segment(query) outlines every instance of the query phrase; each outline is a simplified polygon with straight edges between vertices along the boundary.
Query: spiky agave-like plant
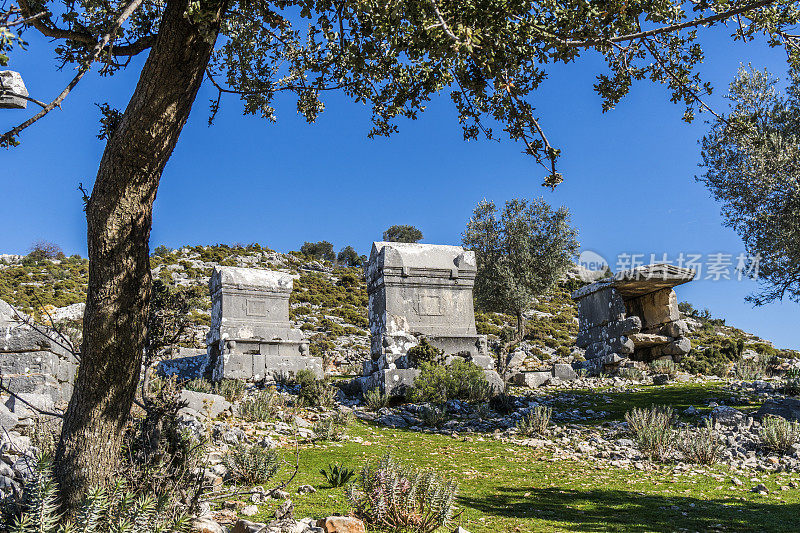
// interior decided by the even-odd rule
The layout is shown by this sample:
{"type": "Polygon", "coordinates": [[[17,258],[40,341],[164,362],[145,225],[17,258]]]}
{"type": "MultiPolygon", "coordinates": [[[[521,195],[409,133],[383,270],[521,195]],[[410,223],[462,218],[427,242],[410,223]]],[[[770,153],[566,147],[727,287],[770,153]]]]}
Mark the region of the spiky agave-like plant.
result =
{"type": "Polygon", "coordinates": [[[188,517],[182,514],[173,518],[164,505],[170,500],[162,495],[156,498],[150,495],[136,495],[128,490],[124,481],[120,481],[109,489],[96,488],[89,491],[77,512],[74,521],[63,520],[59,510],[57,487],[53,479],[51,461],[46,455],[38,458],[32,477],[25,485],[23,497],[23,513],[14,520],[10,533],[160,533],[188,531],[189,523],[188,517]]]}
{"type": "Polygon", "coordinates": [[[406,468],[391,456],[387,455],[374,467],[370,462],[363,467],[357,481],[347,487],[346,493],[355,514],[373,526],[398,531],[412,531],[416,533],[431,533],[448,522],[452,515],[453,506],[457,485],[432,470],[421,471],[406,468]]]}

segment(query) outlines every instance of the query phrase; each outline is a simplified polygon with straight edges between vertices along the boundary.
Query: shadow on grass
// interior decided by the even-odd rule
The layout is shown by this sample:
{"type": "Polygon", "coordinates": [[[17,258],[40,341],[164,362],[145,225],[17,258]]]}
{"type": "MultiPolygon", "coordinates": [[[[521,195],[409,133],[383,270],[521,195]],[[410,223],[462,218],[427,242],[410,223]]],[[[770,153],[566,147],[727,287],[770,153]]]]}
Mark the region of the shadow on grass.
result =
{"type": "MultiPolygon", "coordinates": [[[[758,405],[743,403],[739,402],[736,393],[722,384],[699,384],[657,386],[651,385],[641,385],[635,390],[617,391],[597,390],[579,390],[566,392],[579,398],[581,402],[587,402],[592,405],[592,409],[606,411],[609,415],[598,420],[622,420],[626,411],[636,407],[648,407],[654,405],[667,405],[672,407],[680,414],[691,405],[702,412],[708,410],[708,402],[713,401],[748,411],[756,409],[758,405]],[[612,401],[606,402],[606,397],[612,401]]],[[[556,408],[567,408],[574,407],[570,403],[557,402],[556,408]]]]}
{"type": "Polygon", "coordinates": [[[546,520],[557,525],[549,525],[543,527],[554,527],[553,531],[607,531],[666,532],[679,531],[794,532],[800,531],[800,505],[792,503],[742,501],[734,498],[716,499],[699,499],[694,497],[649,495],[629,491],[596,489],[579,490],[555,488],[524,488],[500,487],[496,493],[479,497],[459,496],[459,505],[477,510],[490,515],[520,520],[522,531],[527,531],[526,527],[532,519],[546,520]]]}

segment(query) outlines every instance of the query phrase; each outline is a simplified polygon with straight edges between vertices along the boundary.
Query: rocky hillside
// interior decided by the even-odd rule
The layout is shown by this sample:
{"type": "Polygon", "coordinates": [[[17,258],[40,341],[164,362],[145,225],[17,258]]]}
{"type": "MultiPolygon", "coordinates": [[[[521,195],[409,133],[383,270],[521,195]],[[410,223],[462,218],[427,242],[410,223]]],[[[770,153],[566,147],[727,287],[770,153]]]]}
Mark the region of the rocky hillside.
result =
{"type": "MultiPolygon", "coordinates": [[[[326,358],[331,370],[349,374],[358,373],[361,361],[367,356],[369,348],[366,286],[361,268],[341,266],[331,262],[318,260],[297,252],[281,253],[256,244],[244,246],[213,245],[184,247],[174,251],[160,246],[151,258],[154,277],[168,287],[192,294],[190,314],[191,331],[182,345],[202,349],[210,318],[207,284],[214,265],[250,267],[284,271],[296,276],[291,301],[291,317],[295,326],[305,331],[311,341],[311,354],[326,358]]],[[[87,283],[87,260],[78,256],[58,259],[36,259],[29,256],[0,255],[0,298],[43,320],[71,321],[73,326],[79,324],[87,283]]],[[[727,374],[739,359],[756,360],[762,365],[779,366],[787,359],[799,357],[797,352],[775,348],[770,342],[725,324],[724,319],[718,319],[683,302],[680,306],[692,329],[693,350],[681,363],[688,371],[707,374],[727,374]]],[[[577,328],[577,310],[569,294],[584,282],[571,275],[552,293],[541,298],[527,315],[527,332],[524,340],[511,348],[528,354],[523,367],[532,370],[555,363],[582,360],[582,351],[574,345],[577,328]]],[[[476,317],[478,332],[489,335],[491,346],[497,347],[513,339],[516,321],[512,316],[478,311],[476,317]]]]}

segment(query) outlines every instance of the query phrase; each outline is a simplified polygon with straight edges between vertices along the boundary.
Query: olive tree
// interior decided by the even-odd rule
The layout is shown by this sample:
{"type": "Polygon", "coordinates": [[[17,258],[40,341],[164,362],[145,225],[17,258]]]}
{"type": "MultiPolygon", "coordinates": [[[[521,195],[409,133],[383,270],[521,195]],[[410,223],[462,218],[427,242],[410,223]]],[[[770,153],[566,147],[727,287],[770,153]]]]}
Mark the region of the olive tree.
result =
{"type": "Polygon", "coordinates": [[[415,243],[423,239],[423,234],[421,230],[411,225],[393,225],[383,232],[382,238],[385,242],[415,243]]]}
{"type": "Polygon", "coordinates": [[[572,266],[578,250],[577,231],[571,227],[569,211],[564,206],[554,211],[542,198],[532,200],[514,199],[507,202],[500,214],[493,202],[484,200],[476,207],[463,235],[463,245],[476,252],[477,272],[475,283],[475,295],[480,307],[486,310],[511,314],[517,318],[517,339],[521,340],[525,334],[524,312],[530,309],[535,299],[551,290],[572,266]]]}
{"type": "Polygon", "coordinates": [[[140,372],[151,283],[149,241],[154,201],[162,175],[204,80],[218,91],[208,113],[211,122],[227,95],[240,97],[245,113],[276,120],[275,97],[281,93],[295,94],[297,111],[311,123],[324,110],[323,95],[337,90],[359,103],[367,104],[373,120],[369,136],[392,134],[400,118],[416,119],[434,95],[445,92],[453,101],[466,139],[506,137],[523,143],[525,152],[544,168],[544,183],[553,187],[563,179],[556,166],[560,151],[550,142],[536,116],[531,96],[547,75],[548,64],[573,62],[585,54],[596,54],[608,63],[594,87],[608,110],[627,94],[634,80],[648,79],[669,85],[673,100],[683,102],[690,120],[708,90],[695,69],[703,57],[698,35],[711,26],[733,22],[732,38],[748,40],[761,34],[772,44],[796,50],[799,37],[786,32],[799,18],[794,0],[707,0],[702,2],[623,0],[566,0],[562,1],[498,0],[8,0],[0,5],[0,63],[6,65],[15,54],[24,53],[23,32],[35,31],[51,41],[58,66],[75,65],[75,76],[50,99],[38,94],[26,97],[38,111],[0,135],[0,146],[15,147],[24,130],[64,104],[72,90],[92,70],[106,77],[137,63],[128,60],[139,53],[148,55],[124,111],[102,105],[101,136],[106,142],[92,189],[85,192],[89,273],[81,363],[56,452],[55,469],[70,508],[88,485],[107,481],[115,468],[140,372]]]}
{"type": "Polygon", "coordinates": [[[731,105],[729,113],[717,116],[713,122],[710,131],[702,140],[702,159],[705,173],[697,179],[706,184],[716,200],[722,204],[722,213],[726,225],[734,229],[742,239],[749,257],[738,267],[759,280],[761,291],[746,298],[757,306],[785,298],[800,303],[800,72],[792,70],[788,89],[785,93],[778,89],[777,80],[765,71],[741,68],[727,95],[731,105]]]}

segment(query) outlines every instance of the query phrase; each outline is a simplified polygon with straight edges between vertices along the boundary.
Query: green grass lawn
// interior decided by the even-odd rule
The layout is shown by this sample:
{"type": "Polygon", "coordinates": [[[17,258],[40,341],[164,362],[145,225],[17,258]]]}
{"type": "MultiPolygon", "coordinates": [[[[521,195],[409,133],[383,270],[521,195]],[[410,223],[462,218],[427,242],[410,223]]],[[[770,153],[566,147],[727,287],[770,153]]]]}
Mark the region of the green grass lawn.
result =
{"type": "MultiPolygon", "coordinates": [[[[780,487],[800,478],[798,474],[751,473],[758,481],[740,475],[744,486],[735,487],[724,467],[701,468],[705,473],[691,476],[674,472],[674,465],[664,465],[656,471],[629,470],[612,467],[601,468],[593,462],[552,461],[549,451],[505,443],[486,435],[454,437],[383,428],[358,422],[350,430],[351,437],[359,437],[363,442],[329,443],[305,446],[300,451],[300,471],[287,489],[292,494],[297,516],[323,517],[332,514],[347,514],[348,508],[343,488],[330,488],[318,471],[332,462],[359,469],[365,462],[389,453],[419,468],[433,468],[459,481],[458,515],[454,523],[474,533],[576,531],[728,531],[737,532],[800,531],[800,489],[781,491],[780,487]],[[750,492],[750,488],[759,482],[765,483],[771,493],[764,497],[750,492]],[[300,484],[310,484],[319,490],[308,495],[294,494],[300,484]]],[[[624,394],[612,400],[614,417],[622,416],[624,405],[672,404],[677,408],[704,405],[703,398],[729,399],[730,394],[714,386],[681,385],[662,387],[649,387],[623,401],[624,394]]],[[[274,505],[261,506],[262,513],[254,519],[266,521],[274,509],[274,505]]]]}

